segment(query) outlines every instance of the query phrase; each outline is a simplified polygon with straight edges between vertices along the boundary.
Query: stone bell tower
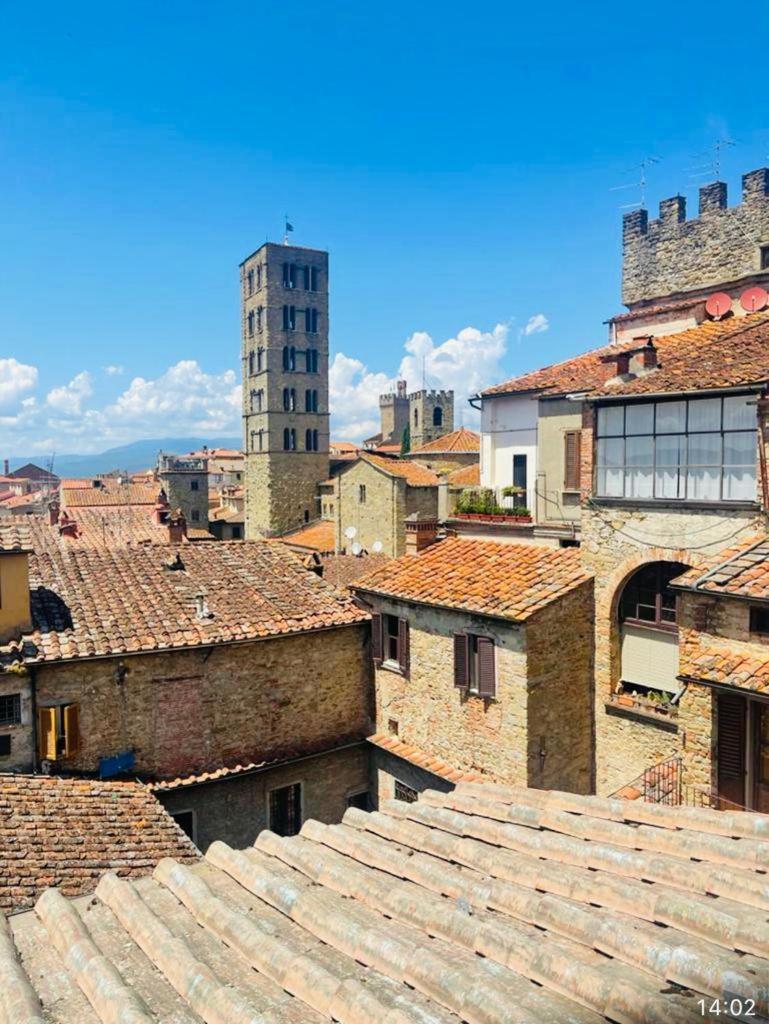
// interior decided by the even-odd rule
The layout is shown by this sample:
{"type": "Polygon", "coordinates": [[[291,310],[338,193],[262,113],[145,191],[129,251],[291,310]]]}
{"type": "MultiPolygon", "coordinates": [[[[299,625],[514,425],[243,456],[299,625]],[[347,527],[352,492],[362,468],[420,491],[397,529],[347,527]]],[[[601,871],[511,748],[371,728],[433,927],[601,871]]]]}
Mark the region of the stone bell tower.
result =
{"type": "Polygon", "coordinates": [[[240,265],[242,332],[243,413],[245,462],[245,539],[280,535],[318,517],[318,485],[329,476],[328,341],[328,252],[266,242],[240,265]]]}

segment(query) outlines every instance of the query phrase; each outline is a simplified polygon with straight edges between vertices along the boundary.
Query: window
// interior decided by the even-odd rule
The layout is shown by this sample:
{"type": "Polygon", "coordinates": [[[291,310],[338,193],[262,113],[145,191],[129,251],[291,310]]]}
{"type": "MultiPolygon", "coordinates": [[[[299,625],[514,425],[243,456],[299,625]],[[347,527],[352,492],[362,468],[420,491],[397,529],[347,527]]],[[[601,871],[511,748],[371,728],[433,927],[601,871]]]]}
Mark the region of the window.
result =
{"type": "Polygon", "coordinates": [[[0,735],[0,757],[10,756],[12,749],[12,738],[10,734],[0,735]]]}
{"type": "Polygon", "coordinates": [[[699,501],[756,501],[757,434],[755,400],[745,395],[701,399],[605,406],[598,408],[596,492],[598,496],[699,501]]]}
{"type": "Polygon", "coordinates": [[[190,487],[191,491],[198,491],[199,489],[199,481],[193,479],[190,483],[190,487]]]}
{"type": "Polygon", "coordinates": [[[257,372],[262,372],[263,368],[264,350],[262,346],[257,349],[257,372]]]}
{"type": "Polygon", "coordinates": [[[306,352],[306,364],[307,372],[318,373],[318,350],[310,348],[306,352]]]}
{"type": "Polygon", "coordinates": [[[433,418],[432,416],[434,426],[442,426],[443,422],[443,411],[441,407],[437,406],[433,408],[433,418]]]}
{"type": "Polygon", "coordinates": [[[251,431],[251,451],[263,451],[263,429],[258,431],[251,431]]]}
{"type": "Polygon", "coordinates": [[[255,355],[253,351],[250,351],[248,358],[248,371],[249,375],[253,375],[255,366],[255,355]]]}
{"type": "Polygon", "coordinates": [[[294,388],[283,388],[283,405],[284,411],[294,411],[296,407],[296,392],[294,388]]]}
{"type": "Polygon", "coordinates": [[[283,286],[286,288],[293,289],[296,287],[297,279],[297,265],[293,263],[283,263],[283,286]]]}
{"type": "Polygon", "coordinates": [[[397,719],[390,718],[388,721],[388,733],[394,736],[398,736],[399,732],[399,723],[397,719]]]}
{"type": "Polygon", "coordinates": [[[256,274],[257,288],[261,288],[262,280],[262,266],[260,263],[256,268],[256,274]]]}
{"type": "Polygon", "coordinates": [[[191,810],[183,810],[185,811],[172,812],[171,817],[188,837],[195,843],[195,812],[191,810]]]}
{"type": "Polygon", "coordinates": [[[21,723],[21,694],[0,695],[0,726],[16,725],[21,723]]]}
{"type": "Polygon", "coordinates": [[[366,504],[366,484],[360,484],[358,490],[358,498],[359,504],[366,504]]]}
{"type": "Polygon", "coordinates": [[[306,451],[318,451],[318,433],[317,429],[307,429],[306,431],[305,444],[306,451]]]}
{"type": "Polygon", "coordinates": [[[257,332],[261,333],[263,329],[263,307],[259,306],[256,311],[256,328],[257,332]]]}
{"type": "Polygon", "coordinates": [[[294,428],[285,428],[283,433],[284,441],[284,445],[283,443],[284,450],[296,450],[296,432],[294,428]]]}
{"type": "Polygon", "coordinates": [[[191,521],[196,522],[200,521],[200,512],[196,509],[191,509],[191,521]]]}
{"type": "Polygon", "coordinates": [[[252,296],[254,289],[254,272],[251,268],[247,273],[246,277],[247,285],[247,294],[252,296]]]}
{"type": "Polygon", "coordinates": [[[564,435],[564,489],[575,491],[580,489],[581,430],[566,431],[564,435]]]}
{"type": "Polygon", "coordinates": [[[622,594],[620,610],[621,619],[628,623],[673,631],[677,630],[677,595],[667,586],[670,582],[686,570],[687,566],[677,563],[659,562],[643,567],[628,581],[622,594]]]}
{"type": "Polygon", "coordinates": [[[414,426],[418,428],[419,420],[418,409],[414,408],[414,415],[413,417],[414,421],[414,426]]]}
{"type": "Polygon", "coordinates": [[[296,367],[296,349],[292,346],[283,346],[283,370],[290,372],[295,371],[296,367]]]}
{"type": "Polygon", "coordinates": [[[253,336],[254,332],[254,312],[250,311],[247,316],[247,330],[249,336],[253,336]]]}
{"type": "Polygon", "coordinates": [[[491,638],[470,633],[456,633],[454,637],[454,686],[484,697],[494,697],[496,692],[495,644],[491,638]]]}
{"type": "Polygon", "coordinates": [[[418,798],[418,794],[416,790],[398,780],[394,780],[394,798],[403,802],[412,803],[416,802],[418,798]]]}
{"type": "Polygon", "coordinates": [[[513,495],[513,505],[519,507],[525,507],[527,502],[527,456],[524,454],[515,454],[513,457],[513,486],[519,490],[513,495]]]}
{"type": "Polygon", "coordinates": [[[760,263],[761,269],[769,269],[769,245],[765,245],[760,247],[760,263]]]}
{"type": "Polygon", "coordinates": [[[347,807],[357,808],[363,811],[370,811],[370,806],[369,791],[363,791],[363,792],[352,794],[347,797],[347,807]]]}
{"type": "Polygon", "coordinates": [[[406,676],[409,670],[409,621],[392,614],[373,614],[372,619],[372,653],[375,664],[384,664],[391,669],[395,668],[406,676]]]}
{"type": "Polygon", "coordinates": [[[231,533],[232,539],[242,539],[242,529],[240,525],[232,525],[231,529],[231,533]]]}
{"type": "MultiPolygon", "coordinates": [[[[769,608],[759,607],[750,607],[750,632],[766,636],[769,636],[769,608]]],[[[0,724],[2,724],[2,715],[0,709],[0,724]]]]}
{"type": "Polygon", "coordinates": [[[296,311],[294,306],[290,305],[283,305],[283,329],[293,331],[296,329],[296,311]]]}
{"type": "Polygon", "coordinates": [[[305,311],[305,329],[307,333],[318,333],[318,311],[315,309],[307,308],[305,311]]]}
{"type": "Polygon", "coordinates": [[[270,830],[281,836],[292,836],[299,833],[302,823],[302,791],[301,782],[271,790],[268,795],[268,826],[270,830]]]}
{"type": "Polygon", "coordinates": [[[305,290],[316,292],[318,291],[318,269],[314,267],[303,267],[304,285],[305,290]]]}
{"type": "Polygon", "coordinates": [[[38,707],[38,750],[40,758],[46,760],[55,760],[72,757],[80,750],[79,706],[75,704],[50,707],[38,707]]]}
{"type": "Polygon", "coordinates": [[[309,389],[305,391],[305,412],[317,412],[318,408],[318,392],[314,389],[309,389]]]}

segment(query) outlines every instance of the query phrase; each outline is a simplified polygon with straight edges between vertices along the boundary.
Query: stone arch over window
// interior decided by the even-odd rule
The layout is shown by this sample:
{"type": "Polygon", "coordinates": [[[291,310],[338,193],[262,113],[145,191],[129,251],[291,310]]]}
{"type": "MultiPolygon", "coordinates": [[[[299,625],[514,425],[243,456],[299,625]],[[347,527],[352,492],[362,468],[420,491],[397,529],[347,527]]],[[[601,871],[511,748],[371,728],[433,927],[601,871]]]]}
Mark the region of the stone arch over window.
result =
{"type": "Polygon", "coordinates": [[[443,425],[443,411],[440,406],[436,406],[433,410],[433,414],[432,419],[433,425],[439,427],[443,425]]]}

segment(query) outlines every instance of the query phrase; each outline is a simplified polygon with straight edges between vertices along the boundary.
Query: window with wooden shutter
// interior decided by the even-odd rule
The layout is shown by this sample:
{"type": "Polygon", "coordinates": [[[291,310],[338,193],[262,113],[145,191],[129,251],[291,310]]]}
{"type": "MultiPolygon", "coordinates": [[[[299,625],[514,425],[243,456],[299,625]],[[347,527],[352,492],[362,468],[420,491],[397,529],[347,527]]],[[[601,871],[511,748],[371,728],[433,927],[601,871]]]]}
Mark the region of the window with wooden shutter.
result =
{"type": "Polygon", "coordinates": [[[718,715],[717,746],[718,774],[717,779],[719,800],[729,801],[724,806],[731,804],[745,807],[746,751],[746,736],[747,702],[743,697],[721,694],[718,698],[718,715]]]}
{"type": "Polygon", "coordinates": [[[495,697],[496,691],[495,652],[493,639],[485,637],[477,637],[477,686],[479,695],[485,697],[495,697]]]}
{"type": "Polygon", "coordinates": [[[44,760],[55,760],[57,755],[56,746],[56,726],[57,708],[41,707],[38,711],[38,750],[40,758],[44,760]]]}
{"type": "Polygon", "coordinates": [[[580,484],[581,430],[565,432],[564,439],[565,443],[564,466],[564,489],[569,490],[580,490],[580,484]]]}
{"type": "Polygon", "coordinates": [[[468,685],[468,638],[466,634],[457,632],[454,636],[454,686],[460,688],[466,688],[468,685]]]}
{"type": "Polygon", "coordinates": [[[372,650],[372,655],[375,665],[381,664],[383,657],[383,636],[382,615],[378,613],[374,613],[371,620],[372,650]]]}
{"type": "Polygon", "coordinates": [[[409,651],[409,624],[407,619],[400,618],[398,624],[398,664],[401,671],[406,675],[409,671],[410,652],[409,651]]]}
{"type": "Polygon", "coordinates": [[[79,706],[75,704],[64,707],[63,712],[64,748],[64,753],[65,757],[72,757],[79,752],[80,744],[79,706]]]}

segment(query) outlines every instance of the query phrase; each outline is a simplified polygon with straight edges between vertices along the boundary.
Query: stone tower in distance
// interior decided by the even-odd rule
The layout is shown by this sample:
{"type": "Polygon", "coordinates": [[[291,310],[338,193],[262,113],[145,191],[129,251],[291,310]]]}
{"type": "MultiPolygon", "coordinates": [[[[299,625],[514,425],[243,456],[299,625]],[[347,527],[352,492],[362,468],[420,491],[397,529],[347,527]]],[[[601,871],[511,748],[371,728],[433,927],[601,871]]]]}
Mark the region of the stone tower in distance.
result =
{"type": "Polygon", "coordinates": [[[412,451],[454,430],[454,391],[419,390],[408,395],[410,424],[410,438],[412,451]]]}
{"type": "Polygon", "coordinates": [[[328,254],[324,251],[266,242],[240,264],[242,329],[243,412],[245,464],[245,539],[280,535],[318,517],[317,485],[329,476],[328,349],[328,254]]]}

